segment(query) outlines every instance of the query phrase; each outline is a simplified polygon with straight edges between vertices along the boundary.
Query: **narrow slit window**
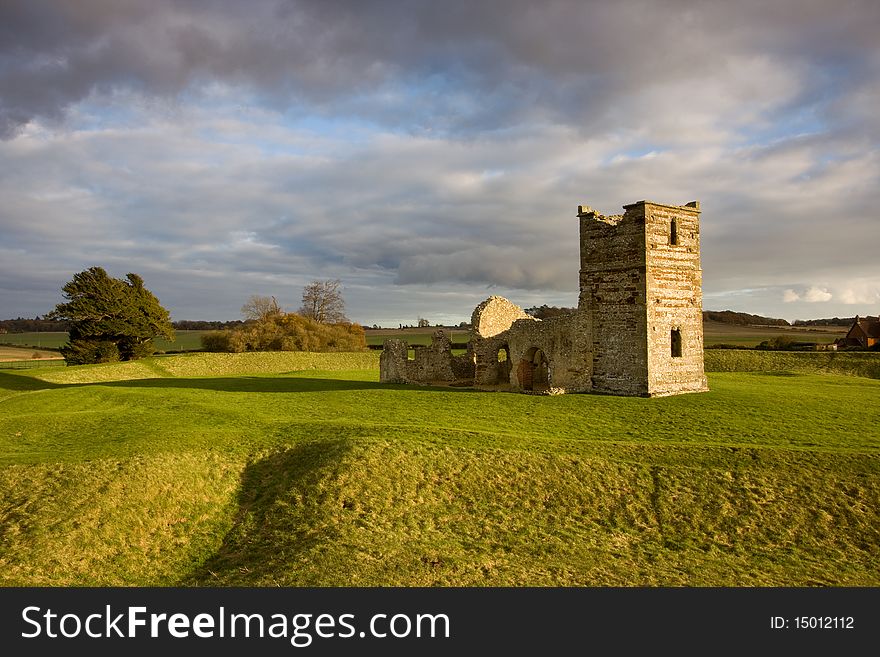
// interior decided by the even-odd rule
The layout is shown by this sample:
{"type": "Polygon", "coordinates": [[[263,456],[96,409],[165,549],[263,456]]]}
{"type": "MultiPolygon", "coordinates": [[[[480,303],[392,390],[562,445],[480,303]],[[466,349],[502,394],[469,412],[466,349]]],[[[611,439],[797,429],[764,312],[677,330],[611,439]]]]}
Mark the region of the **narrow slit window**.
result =
{"type": "Polygon", "coordinates": [[[677,223],[676,219],[672,218],[670,225],[670,245],[678,245],[678,240],[677,223]]]}
{"type": "Polygon", "coordinates": [[[682,356],[682,344],[681,331],[678,329],[672,329],[671,334],[671,355],[674,359],[682,356]]]}

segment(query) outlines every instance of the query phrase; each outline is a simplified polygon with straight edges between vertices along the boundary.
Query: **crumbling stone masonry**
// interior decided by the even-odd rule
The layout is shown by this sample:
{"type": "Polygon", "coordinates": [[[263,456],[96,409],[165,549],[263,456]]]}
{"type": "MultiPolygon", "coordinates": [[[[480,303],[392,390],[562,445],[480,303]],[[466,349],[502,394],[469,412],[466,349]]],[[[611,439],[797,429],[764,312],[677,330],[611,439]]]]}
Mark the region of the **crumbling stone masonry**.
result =
{"type": "Polygon", "coordinates": [[[409,347],[406,341],[394,339],[384,340],[383,351],[380,357],[380,381],[388,383],[412,383],[473,385],[475,368],[473,355],[469,348],[466,354],[459,356],[453,356],[450,338],[441,329],[432,336],[431,346],[413,345],[414,359],[408,360],[409,347]]]}
{"type": "Polygon", "coordinates": [[[407,360],[408,344],[401,340],[386,340],[380,362],[380,378],[382,382],[470,385],[480,388],[544,393],[565,392],[595,392],[635,396],[660,396],[708,390],[703,364],[702,303],[699,234],[699,202],[676,206],[641,201],[624,206],[624,214],[606,217],[585,206],[579,206],[581,264],[579,306],[573,313],[538,321],[508,300],[494,295],[475,308],[472,318],[472,334],[466,355],[453,356],[449,339],[441,330],[436,333],[430,347],[414,347],[415,360],[407,360]]]}

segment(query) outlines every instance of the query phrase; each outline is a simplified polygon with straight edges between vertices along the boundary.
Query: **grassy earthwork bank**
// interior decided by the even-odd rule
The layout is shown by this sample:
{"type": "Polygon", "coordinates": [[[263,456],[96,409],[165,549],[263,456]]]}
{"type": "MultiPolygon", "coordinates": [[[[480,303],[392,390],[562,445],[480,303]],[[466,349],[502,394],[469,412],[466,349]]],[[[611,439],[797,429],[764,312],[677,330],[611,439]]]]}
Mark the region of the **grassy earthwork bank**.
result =
{"type": "MultiPolygon", "coordinates": [[[[710,393],[655,399],[620,398],[596,395],[537,396],[378,384],[377,352],[357,354],[189,354],[119,364],[0,372],[0,585],[514,585],[879,586],[880,574],[880,379],[838,373],[872,374],[880,354],[836,354],[834,374],[825,361],[754,362],[739,361],[738,351],[707,355],[707,370],[779,366],[779,371],[709,371],[710,393]],[[859,365],[839,366],[851,356],[859,365]]],[[[759,359],[775,354],[745,352],[759,359]]]]}

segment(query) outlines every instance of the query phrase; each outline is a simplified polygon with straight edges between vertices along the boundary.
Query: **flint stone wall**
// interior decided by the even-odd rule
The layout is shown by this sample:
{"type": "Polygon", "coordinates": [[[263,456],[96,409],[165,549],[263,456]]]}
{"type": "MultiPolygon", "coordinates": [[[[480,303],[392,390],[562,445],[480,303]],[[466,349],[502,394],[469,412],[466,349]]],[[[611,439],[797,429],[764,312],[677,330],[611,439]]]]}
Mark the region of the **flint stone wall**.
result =
{"type": "Polygon", "coordinates": [[[468,350],[466,354],[458,356],[452,354],[451,340],[444,331],[438,330],[433,334],[431,344],[427,346],[421,345],[413,345],[414,359],[408,360],[409,345],[405,340],[390,339],[383,342],[383,351],[380,357],[380,382],[395,383],[438,384],[451,384],[472,385],[474,378],[474,361],[472,352],[468,350]]]}

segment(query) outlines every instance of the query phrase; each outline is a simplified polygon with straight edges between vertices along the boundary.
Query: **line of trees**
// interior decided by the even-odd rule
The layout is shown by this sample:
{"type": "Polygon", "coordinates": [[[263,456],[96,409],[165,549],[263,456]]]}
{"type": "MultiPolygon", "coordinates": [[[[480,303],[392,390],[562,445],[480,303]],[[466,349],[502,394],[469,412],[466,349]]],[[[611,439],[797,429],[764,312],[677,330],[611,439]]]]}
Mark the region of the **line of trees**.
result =
{"type": "Polygon", "coordinates": [[[742,312],[737,312],[729,310],[723,311],[703,311],[703,317],[704,321],[714,321],[727,324],[744,326],[753,325],[782,326],[790,326],[789,322],[784,319],[765,317],[742,312]]]}
{"type": "Polygon", "coordinates": [[[38,316],[32,319],[19,317],[14,319],[0,320],[0,334],[7,333],[51,332],[64,332],[69,330],[69,323],[65,321],[44,319],[38,316]]]}
{"type": "Polygon", "coordinates": [[[850,327],[854,322],[856,317],[841,318],[836,317],[831,318],[808,320],[795,320],[792,326],[821,327],[829,326],[840,327],[850,327]]]}
{"type": "Polygon", "coordinates": [[[540,306],[535,306],[524,309],[525,313],[537,319],[543,320],[549,318],[572,313],[576,311],[576,308],[549,306],[544,304],[540,306]]]}

